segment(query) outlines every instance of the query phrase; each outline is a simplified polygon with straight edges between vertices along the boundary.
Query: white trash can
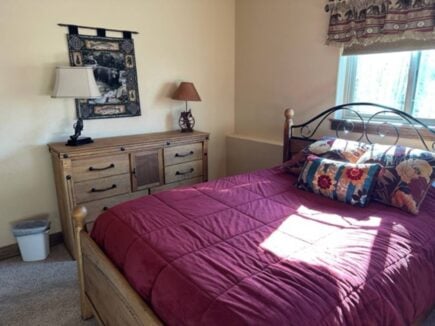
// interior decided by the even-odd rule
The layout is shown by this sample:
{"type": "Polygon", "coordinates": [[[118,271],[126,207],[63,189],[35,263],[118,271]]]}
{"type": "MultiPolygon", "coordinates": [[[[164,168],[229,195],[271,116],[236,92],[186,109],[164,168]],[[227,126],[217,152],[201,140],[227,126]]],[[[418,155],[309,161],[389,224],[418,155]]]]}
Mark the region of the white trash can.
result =
{"type": "Polygon", "coordinates": [[[48,236],[50,224],[48,219],[38,219],[36,220],[28,220],[15,223],[12,228],[12,231],[17,240],[20,251],[23,261],[37,261],[46,259],[49,254],[49,238],[48,236]]]}

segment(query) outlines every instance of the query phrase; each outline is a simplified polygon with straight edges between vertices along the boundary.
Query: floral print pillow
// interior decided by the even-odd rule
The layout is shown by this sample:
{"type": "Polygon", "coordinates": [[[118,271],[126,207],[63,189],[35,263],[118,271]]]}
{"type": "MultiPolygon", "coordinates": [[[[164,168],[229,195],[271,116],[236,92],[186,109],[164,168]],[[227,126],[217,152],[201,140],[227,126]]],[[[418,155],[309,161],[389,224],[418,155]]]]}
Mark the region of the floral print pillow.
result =
{"type": "Polygon", "coordinates": [[[297,186],[301,189],[319,194],[332,199],[337,200],[353,205],[364,207],[369,203],[372,191],[376,182],[376,178],[382,167],[378,164],[356,164],[331,160],[311,155],[307,157],[307,160],[298,179],[297,186]]]}
{"type": "Polygon", "coordinates": [[[309,155],[315,155],[317,156],[344,162],[356,163],[366,151],[370,150],[370,145],[364,143],[331,137],[324,137],[317,141],[311,144],[295,155],[288,161],[283,164],[283,168],[291,174],[299,175],[309,155]]]}
{"type": "Polygon", "coordinates": [[[428,190],[430,189],[432,182],[435,178],[435,153],[403,146],[399,145],[393,146],[374,144],[371,150],[365,153],[357,163],[377,163],[382,164],[383,168],[379,175],[373,195],[373,199],[381,202],[401,209],[415,215],[419,213],[419,208],[426,196],[428,190]]]}

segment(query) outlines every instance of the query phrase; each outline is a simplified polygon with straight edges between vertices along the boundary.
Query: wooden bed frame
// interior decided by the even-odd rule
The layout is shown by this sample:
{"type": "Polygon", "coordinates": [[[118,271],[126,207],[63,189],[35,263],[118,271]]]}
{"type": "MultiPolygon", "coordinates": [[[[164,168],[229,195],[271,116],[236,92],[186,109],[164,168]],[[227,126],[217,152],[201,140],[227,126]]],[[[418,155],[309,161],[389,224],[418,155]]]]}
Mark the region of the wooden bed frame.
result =
{"type": "MultiPolygon", "coordinates": [[[[153,311],[135,291],[129,284],[124,277],[87,233],[85,219],[88,212],[84,206],[77,206],[72,213],[75,229],[78,275],[80,287],[80,295],[81,315],[83,319],[96,318],[100,325],[137,325],[163,325],[163,323],[153,311]]],[[[294,125],[294,111],[290,109],[285,110],[284,140],[283,151],[283,161],[288,160],[292,154],[298,151],[311,142],[316,141],[313,137],[322,122],[332,114],[341,110],[347,110],[355,112],[351,107],[358,106],[374,106],[380,109],[384,113],[394,113],[414,127],[417,135],[426,149],[430,149],[422,136],[420,126],[434,135],[435,131],[428,126],[403,112],[386,107],[368,103],[357,103],[334,107],[325,111],[307,122],[299,125],[294,125]],[[317,124],[314,128],[309,127],[312,123],[317,124]]],[[[336,127],[337,136],[341,132],[354,132],[355,123],[343,120],[342,126],[336,127]]],[[[360,117],[363,125],[361,138],[366,138],[370,143],[370,128],[357,112],[356,117],[360,117]]],[[[397,132],[396,144],[400,136],[400,130],[388,121],[379,125],[397,132]]],[[[419,325],[426,315],[414,324],[419,325]]],[[[385,132],[378,127],[374,130],[380,131],[385,132]]],[[[432,150],[435,145],[432,142],[432,150]]]]}
{"type": "Polygon", "coordinates": [[[74,209],[72,215],[75,225],[75,231],[77,250],[77,255],[78,275],[80,287],[80,302],[82,319],[88,319],[94,316],[101,325],[123,325],[127,326],[134,325],[164,325],[151,309],[129,284],[124,277],[112,263],[93,240],[86,231],[85,219],[87,214],[86,208],[82,206],[74,209]]]}

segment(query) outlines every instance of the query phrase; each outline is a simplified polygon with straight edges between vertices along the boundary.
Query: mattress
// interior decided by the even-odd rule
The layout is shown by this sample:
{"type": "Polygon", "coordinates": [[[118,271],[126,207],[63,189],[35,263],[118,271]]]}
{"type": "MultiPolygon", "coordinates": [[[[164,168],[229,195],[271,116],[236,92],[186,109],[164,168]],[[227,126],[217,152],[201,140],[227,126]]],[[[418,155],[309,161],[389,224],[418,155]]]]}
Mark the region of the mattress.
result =
{"type": "Polygon", "coordinates": [[[97,219],[91,235],[132,286],[166,324],[171,325],[408,325],[422,316],[435,302],[435,190],[431,189],[418,217],[413,216],[394,208],[373,202],[366,208],[355,207],[296,189],[295,178],[286,174],[279,167],[225,178],[184,188],[179,188],[130,201],[110,209],[97,219]]]}

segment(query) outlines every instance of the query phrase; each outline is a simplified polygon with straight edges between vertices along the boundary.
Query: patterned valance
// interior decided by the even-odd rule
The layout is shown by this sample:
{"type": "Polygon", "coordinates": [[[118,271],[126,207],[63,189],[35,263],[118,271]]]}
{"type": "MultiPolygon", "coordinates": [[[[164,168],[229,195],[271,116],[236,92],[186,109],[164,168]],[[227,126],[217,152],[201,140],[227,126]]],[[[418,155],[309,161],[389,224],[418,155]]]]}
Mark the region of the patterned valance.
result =
{"type": "Polygon", "coordinates": [[[327,44],[337,45],[347,47],[355,45],[368,45],[380,42],[391,42],[408,39],[415,40],[435,40],[435,0],[330,0],[326,6],[326,11],[330,13],[330,21],[328,33],[327,44]]]}

